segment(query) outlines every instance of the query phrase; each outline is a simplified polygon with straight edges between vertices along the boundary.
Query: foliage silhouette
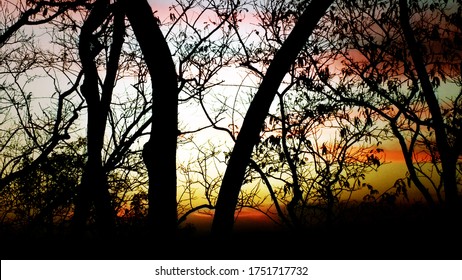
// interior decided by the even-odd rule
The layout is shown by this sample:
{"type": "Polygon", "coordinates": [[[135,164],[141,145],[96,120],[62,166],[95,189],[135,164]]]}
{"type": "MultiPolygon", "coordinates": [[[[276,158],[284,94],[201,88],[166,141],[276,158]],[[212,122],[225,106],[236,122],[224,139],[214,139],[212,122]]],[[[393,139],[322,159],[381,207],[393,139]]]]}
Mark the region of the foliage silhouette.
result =
{"type": "Polygon", "coordinates": [[[345,253],[363,246],[368,256],[382,258],[382,253],[405,247],[411,248],[400,257],[433,257],[424,236],[446,236],[441,245],[457,250],[456,238],[460,203],[460,43],[460,3],[448,1],[279,1],[178,1],[163,15],[146,1],[25,1],[21,5],[6,1],[13,13],[2,12],[0,43],[0,156],[1,232],[6,241],[15,248],[3,250],[2,256],[41,258],[40,251],[66,258],[75,257],[77,252],[93,251],[93,258],[139,257],[142,249],[150,252],[148,258],[177,258],[201,245],[205,249],[192,257],[230,257],[229,252],[239,247],[248,250],[265,243],[254,258],[292,257],[295,250],[306,252],[308,258],[353,258],[345,253]],[[398,141],[409,172],[384,191],[366,181],[366,175],[384,166],[387,151],[382,142],[398,141]],[[238,229],[247,210],[260,214],[277,227],[274,231],[256,222],[252,231],[238,229]],[[214,237],[234,237],[217,245],[209,234],[190,221],[206,215],[214,237]],[[426,200],[417,204],[409,193],[416,187],[426,200]],[[449,83],[459,91],[446,99],[442,93],[449,83]],[[160,250],[158,236],[170,239],[168,250],[160,250]],[[349,200],[351,193],[365,191],[363,201],[349,200]],[[42,34],[27,33],[37,26],[46,31],[42,34]],[[192,112],[202,115],[198,124],[192,112]],[[77,227],[68,227],[71,219],[77,227]],[[448,205],[449,213],[440,210],[448,205]]]}

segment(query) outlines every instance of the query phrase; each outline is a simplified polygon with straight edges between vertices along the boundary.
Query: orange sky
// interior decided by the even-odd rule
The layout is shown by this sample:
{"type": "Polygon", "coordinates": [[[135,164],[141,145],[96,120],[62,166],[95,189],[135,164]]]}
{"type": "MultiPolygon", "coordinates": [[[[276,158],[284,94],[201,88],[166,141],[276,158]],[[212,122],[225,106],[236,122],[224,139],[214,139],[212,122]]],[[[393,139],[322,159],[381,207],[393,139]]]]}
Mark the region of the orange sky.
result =
{"type": "MultiPolygon", "coordinates": [[[[258,230],[266,231],[276,229],[278,226],[265,215],[255,210],[247,208],[241,210],[234,226],[235,231],[258,230]]],[[[190,215],[187,220],[183,224],[183,226],[189,223],[193,224],[196,229],[198,234],[205,234],[210,233],[210,230],[213,216],[209,214],[205,214],[197,212],[190,215]]]]}
{"type": "MultiPolygon", "coordinates": [[[[371,184],[380,191],[384,190],[392,186],[394,181],[405,176],[406,170],[402,153],[398,145],[393,143],[384,147],[385,153],[385,160],[387,163],[379,168],[379,172],[372,172],[366,176],[366,181],[371,184]]],[[[236,227],[240,228],[253,227],[258,228],[272,225],[272,222],[262,214],[250,209],[244,209],[240,214],[236,227]]],[[[157,11],[156,15],[160,17],[161,20],[169,18],[169,6],[176,3],[174,0],[149,0],[152,7],[153,11],[157,11]]],[[[211,219],[210,215],[198,213],[195,213],[189,217],[186,223],[190,222],[196,224],[201,228],[206,229],[210,227],[211,219]]],[[[356,193],[355,198],[360,199],[367,193],[367,189],[356,193]]],[[[210,132],[207,132],[206,137],[210,138],[210,132]]]]}
{"type": "MultiPolygon", "coordinates": [[[[372,172],[366,176],[366,181],[371,184],[380,191],[387,189],[392,186],[394,181],[405,176],[406,172],[406,168],[403,160],[403,156],[399,146],[395,144],[392,144],[385,147],[385,160],[387,163],[379,168],[379,172],[372,172]]],[[[266,227],[273,225],[271,221],[262,214],[254,210],[244,209],[240,214],[239,219],[238,219],[235,227],[245,229],[243,228],[253,227],[257,228],[266,227]]],[[[152,7],[153,11],[157,11],[156,15],[160,17],[161,20],[169,18],[169,6],[176,3],[174,0],[149,0],[152,7]]],[[[186,223],[190,222],[196,224],[202,230],[207,230],[210,226],[212,216],[199,213],[195,213],[189,217],[186,223]]],[[[360,199],[367,193],[367,188],[363,191],[360,191],[355,194],[353,198],[360,199]]],[[[419,199],[419,193],[416,193],[416,199],[419,199]]],[[[210,137],[209,131],[205,136],[210,137]]]]}
{"type": "MultiPolygon", "coordinates": [[[[394,145],[390,145],[385,148],[386,158],[386,162],[391,162],[391,163],[381,166],[378,173],[372,173],[367,175],[367,180],[379,190],[384,190],[391,186],[392,182],[397,179],[404,177],[406,170],[403,162],[403,158],[400,148],[394,145]]],[[[240,228],[244,229],[250,227],[260,228],[271,227],[273,224],[268,218],[254,210],[248,209],[247,208],[242,210],[236,224],[236,228],[240,228]]],[[[148,0],[151,4],[153,11],[158,11],[156,15],[160,16],[161,20],[168,17],[169,13],[169,6],[177,2],[173,0],[148,0]]],[[[185,222],[192,222],[206,229],[210,226],[210,218],[211,216],[199,213],[195,213],[185,222]]],[[[357,197],[360,198],[365,192],[358,192],[357,197]]],[[[209,130],[206,135],[210,138],[211,135],[209,130]]]]}

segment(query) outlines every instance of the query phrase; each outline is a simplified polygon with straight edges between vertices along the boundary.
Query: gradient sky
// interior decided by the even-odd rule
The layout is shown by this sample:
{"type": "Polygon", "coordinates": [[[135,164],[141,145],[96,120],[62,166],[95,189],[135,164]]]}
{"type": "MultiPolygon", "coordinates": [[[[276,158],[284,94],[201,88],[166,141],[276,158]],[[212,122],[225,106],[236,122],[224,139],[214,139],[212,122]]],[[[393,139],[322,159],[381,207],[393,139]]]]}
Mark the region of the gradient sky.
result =
{"type": "MultiPolygon", "coordinates": [[[[400,149],[396,142],[391,141],[387,143],[382,143],[382,148],[385,150],[387,163],[379,168],[379,172],[372,172],[366,176],[366,181],[371,184],[379,190],[385,190],[392,186],[394,182],[398,179],[405,177],[406,173],[406,169],[403,160],[402,154],[400,149]]],[[[168,7],[177,2],[170,0],[149,0],[150,3],[154,11],[158,11],[157,14],[160,18],[168,18],[168,7]]],[[[450,85],[445,87],[444,86],[439,89],[438,94],[441,96],[445,95],[449,96],[460,90],[460,87],[450,85]]],[[[206,133],[198,135],[198,139],[202,139],[204,142],[211,138],[213,132],[208,129],[206,133]]],[[[212,138],[219,139],[222,141],[226,141],[227,137],[224,133],[218,133],[212,138]]],[[[356,194],[355,197],[360,199],[367,191],[367,188],[365,190],[356,194]]],[[[236,69],[228,71],[230,77],[236,77],[236,69]]],[[[185,159],[189,157],[187,151],[185,151],[179,156],[185,159]]],[[[420,195],[417,193],[416,199],[420,199],[420,195]]],[[[188,121],[195,120],[192,116],[188,121]]],[[[253,15],[249,12],[248,18],[253,15]]],[[[201,118],[197,118],[198,123],[201,118]]]]}
{"type": "MultiPolygon", "coordinates": [[[[379,172],[372,172],[366,176],[366,181],[380,191],[388,189],[396,180],[405,176],[406,170],[401,152],[397,144],[393,142],[388,143],[384,143],[382,148],[385,150],[387,163],[379,168],[379,172]]],[[[243,210],[241,218],[237,224],[244,227],[249,224],[256,224],[259,220],[262,224],[258,226],[268,226],[268,220],[264,218],[259,214],[252,210],[243,210]]],[[[152,7],[153,11],[157,11],[156,15],[161,19],[169,17],[169,6],[177,2],[173,0],[149,0],[152,7]]],[[[205,142],[210,139],[221,142],[229,141],[229,137],[225,133],[219,132],[215,132],[210,129],[205,132],[198,134],[197,139],[201,142],[205,142]]],[[[186,114],[189,123],[189,127],[193,128],[201,126],[204,120],[197,116],[191,113],[191,115],[186,114]]],[[[198,213],[191,217],[191,221],[195,221],[207,227],[210,221],[209,216],[198,213]]],[[[459,92],[460,88],[455,86],[440,87],[439,93],[451,95],[455,92],[459,92]]],[[[179,149],[179,158],[185,160],[189,160],[192,156],[189,149],[179,149]]],[[[241,78],[235,69],[226,71],[230,79],[241,78]]],[[[361,199],[367,193],[367,189],[356,193],[354,199],[361,199]]],[[[414,199],[419,200],[421,195],[414,190],[412,192],[417,194],[414,199]]],[[[232,147],[232,143],[229,143],[228,147],[232,147]]],[[[251,17],[250,13],[247,17],[251,17]]],[[[201,112],[197,112],[199,116],[201,112]]]]}

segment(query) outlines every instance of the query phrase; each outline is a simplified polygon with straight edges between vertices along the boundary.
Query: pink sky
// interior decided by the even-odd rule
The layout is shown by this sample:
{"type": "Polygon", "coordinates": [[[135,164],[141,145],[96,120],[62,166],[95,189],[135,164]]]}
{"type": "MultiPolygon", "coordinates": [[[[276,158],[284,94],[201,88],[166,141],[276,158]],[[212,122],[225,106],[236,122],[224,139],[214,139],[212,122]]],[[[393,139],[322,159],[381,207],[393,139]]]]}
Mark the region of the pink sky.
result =
{"type": "MultiPolygon", "coordinates": [[[[367,182],[371,183],[374,187],[380,191],[384,191],[393,185],[394,181],[405,176],[406,172],[406,168],[403,161],[403,155],[398,145],[392,143],[384,148],[386,155],[386,161],[389,164],[384,165],[379,168],[379,172],[374,172],[367,175],[367,182]]],[[[247,209],[242,212],[237,224],[239,227],[257,226],[255,227],[267,226],[271,223],[268,219],[254,210],[247,209]]],[[[151,5],[153,11],[157,11],[156,15],[160,17],[161,20],[169,18],[169,7],[177,2],[173,0],[148,0],[151,5]]],[[[192,222],[197,223],[206,228],[210,227],[210,216],[198,213],[196,213],[186,222],[192,222]]],[[[366,189],[363,191],[359,191],[355,196],[355,198],[360,199],[367,193],[366,189]]],[[[419,199],[419,193],[413,190],[416,195],[416,198],[419,199]]]]}

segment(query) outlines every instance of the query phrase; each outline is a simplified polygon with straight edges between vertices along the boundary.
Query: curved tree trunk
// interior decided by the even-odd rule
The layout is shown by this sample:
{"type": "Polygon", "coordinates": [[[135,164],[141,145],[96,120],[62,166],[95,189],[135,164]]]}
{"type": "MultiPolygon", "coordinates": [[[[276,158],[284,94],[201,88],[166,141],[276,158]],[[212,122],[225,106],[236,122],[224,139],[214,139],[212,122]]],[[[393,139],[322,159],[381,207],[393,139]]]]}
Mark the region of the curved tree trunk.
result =
{"type": "Polygon", "coordinates": [[[149,181],[149,211],[148,218],[154,234],[169,238],[175,236],[177,225],[177,219],[176,159],[178,124],[178,95],[177,74],[170,50],[153,14],[151,8],[146,0],[131,1],[123,0],[124,9],[133,29],[140,46],[151,77],[153,92],[152,127],[149,141],[144,145],[143,158],[148,169],[149,181]]]}
{"type": "Polygon", "coordinates": [[[88,107],[87,136],[87,148],[88,156],[77,198],[74,219],[74,224],[79,229],[84,229],[93,204],[96,212],[96,221],[100,229],[107,233],[111,231],[114,225],[115,213],[112,206],[108,188],[107,176],[104,168],[101,155],[104,142],[104,135],[112,97],[113,87],[115,82],[124,35],[124,15],[119,10],[115,10],[113,43],[111,47],[107,71],[101,94],[98,83],[99,77],[94,59],[101,50],[95,50],[95,39],[93,33],[106,19],[110,13],[108,0],[100,0],[95,3],[90,15],[82,27],[79,45],[79,52],[85,77],[81,90],[86,100],[88,107]]]}
{"type": "Polygon", "coordinates": [[[459,201],[456,176],[456,166],[458,154],[456,149],[451,145],[446,132],[444,120],[440,108],[439,103],[437,99],[424,63],[423,56],[421,49],[413,34],[412,28],[409,22],[409,8],[406,0],[399,0],[400,13],[399,16],[405,39],[408,45],[413,62],[422,87],[422,92],[429,109],[434,126],[436,143],[440,157],[443,172],[442,177],[445,194],[445,202],[449,209],[455,210],[459,205],[459,201]]]}
{"type": "Polygon", "coordinates": [[[390,126],[394,135],[397,139],[401,149],[404,159],[406,166],[409,172],[409,175],[412,181],[423,196],[427,204],[431,207],[435,207],[435,202],[428,189],[422,182],[419,178],[414,167],[414,163],[412,159],[412,152],[413,148],[408,149],[404,138],[399,131],[396,123],[390,121],[390,126]]]}
{"type": "Polygon", "coordinates": [[[247,166],[248,166],[252,151],[258,140],[260,129],[265,119],[282,80],[316,26],[320,19],[326,12],[333,0],[312,0],[307,8],[297,22],[289,36],[275,56],[269,67],[265,76],[254,98],[251,103],[244,120],[241,131],[238,136],[227,167],[220,190],[216,206],[215,214],[212,225],[212,235],[219,237],[225,237],[231,234],[234,222],[234,216],[239,194],[247,166]]]}

